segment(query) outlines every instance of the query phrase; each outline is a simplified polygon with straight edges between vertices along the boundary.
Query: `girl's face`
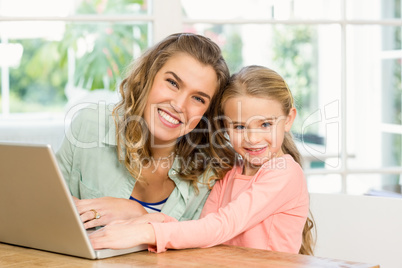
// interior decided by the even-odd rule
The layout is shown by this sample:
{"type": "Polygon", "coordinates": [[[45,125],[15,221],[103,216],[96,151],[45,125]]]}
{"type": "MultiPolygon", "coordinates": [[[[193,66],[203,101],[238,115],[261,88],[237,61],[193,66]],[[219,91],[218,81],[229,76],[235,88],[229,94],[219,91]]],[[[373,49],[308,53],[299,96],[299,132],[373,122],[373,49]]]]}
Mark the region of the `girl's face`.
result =
{"type": "Polygon", "coordinates": [[[232,145],[236,152],[240,154],[244,160],[244,175],[254,175],[261,166],[272,158],[282,156],[283,152],[281,148],[284,138],[285,132],[289,131],[296,115],[296,109],[292,108],[288,116],[283,113],[281,104],[277,101],[271,99],[254,97],[245,95],[229,99],[224,106],[224,113],[227,119],[228,134],[232,145]]]}
{"type": "Polygon", "coordinates": [[[193,130],[197,125],[208,108],[212,98],[218,86],[217,76],[214,70],[211,66],[202,64],[192,57],[186,54],[182,53],[170,58],[155,76],[152,87],[149,94],[144,113],[144,118],[148,125],[151,135],[151,146],[156,147],[174,146],[177,138],[186,134],[193,130]]]}

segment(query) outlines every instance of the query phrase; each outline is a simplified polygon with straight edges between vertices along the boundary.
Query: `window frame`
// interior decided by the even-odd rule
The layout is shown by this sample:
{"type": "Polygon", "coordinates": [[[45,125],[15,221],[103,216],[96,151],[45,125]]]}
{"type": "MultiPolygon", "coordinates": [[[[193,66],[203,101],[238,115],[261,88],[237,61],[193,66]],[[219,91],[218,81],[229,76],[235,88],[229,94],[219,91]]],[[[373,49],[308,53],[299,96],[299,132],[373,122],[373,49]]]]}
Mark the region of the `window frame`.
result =
{"type": "MultiPolygon", "coordinates": [[[[347,127],[348,121],[347,114],[347,88],[348,68],[346,60],[347,54],[347,26],[360,25],[393,26],[402,27],[402,19],[375,19],[371,20],[363,19],[347,19],[347,7],[346,0],[340,0],[341,5],[341,18],[336,20],[314,19],[303,20],[293,19],[284,20],[268,19],[233,19],[229,20],[211,19],[195,19],[185,18],[182,13],[181,0],[149,0],[151,9],[150,14],[146,15],[127,15],[109,16],[101,15],[97,16],[89,15],[85,15],[62,17],[10,17],[0,16],[0,22],[9,21],[30,21],[34,20],[49,21],[82,22],[149,22],[151,31],[149,44],[154,44],[170,34],[182,31],[183,25],[200,23],[217,24],[263,24],[270,25],[274,24],[297,25],[339,25],[341,32],[341,41],[339,45],[341,52],[341,68],[340,72],[341,76],[340,107],[340,167],[335,169],[305,169],[305,174],[307,178],[311,175],[321,175],[336,174],[341,176],[341,193],[347,193],[347,179],[348,175],[357,174],[402,174],[402,167],[376,168],[353,168],[348,165],[347,140],[347,127]]],[[[384,133],[392,133],[396,131],[398,134],[402,134],[401,125],[389,124],[383,124],[384,133]]],[[[402,50],[384,52],[384,58],[402,59],[402,50]]],[[[4,112],[0,117],[0,121],[6,114],[10,120],[11,116],[4,112]]]]}

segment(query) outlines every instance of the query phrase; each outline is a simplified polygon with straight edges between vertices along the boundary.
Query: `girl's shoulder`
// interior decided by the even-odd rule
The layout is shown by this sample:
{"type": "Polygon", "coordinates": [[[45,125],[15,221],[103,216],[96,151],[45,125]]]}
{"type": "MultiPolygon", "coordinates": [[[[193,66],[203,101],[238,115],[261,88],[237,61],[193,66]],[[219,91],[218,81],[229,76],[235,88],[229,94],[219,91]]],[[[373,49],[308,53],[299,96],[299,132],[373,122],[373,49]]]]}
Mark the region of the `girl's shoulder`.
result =
{"type": "Polygon", "coordinates": [[[261,171],[258,173],[270,173],[274,172],[278,173],[295,174],[303,174],[303,171],[300,165],[295,161],[291,155],[287,154],[284,155],[279,157],[276,157],[267,162],[262,165],[259,171],[261,171]]]}
{"type": "Polygon", "coordinates": [[[233,168],[226,172],[226,173],[222,179],[216,180],[216,185],[219,184],[224,184],[229,180],[233,179],[237,174],[242,174],[242,166],[238,165],[235,165],[233,168]]]}

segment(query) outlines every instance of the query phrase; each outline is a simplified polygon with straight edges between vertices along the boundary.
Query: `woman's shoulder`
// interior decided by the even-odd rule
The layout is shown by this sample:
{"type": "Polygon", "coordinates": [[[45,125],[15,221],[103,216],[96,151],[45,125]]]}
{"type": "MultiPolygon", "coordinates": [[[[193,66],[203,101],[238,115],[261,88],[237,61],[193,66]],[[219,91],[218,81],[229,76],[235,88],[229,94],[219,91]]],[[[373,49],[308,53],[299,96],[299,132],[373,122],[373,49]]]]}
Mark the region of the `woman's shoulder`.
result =
{"type": "Polygon", "coordinates": [[[75,106],[66,113],[66,119],[71,119],[72,122],[78,121],[87,122],[107,122],[112,116],[114,105],[111,104],[107,105],[103,103],[89,103],[87,104],[83,104],[79,106],[75,106]]]}
{"type": "Polygon", "coordinates": [[[69,126],[69,132],[76,138],[82,139],[83,142],[91,142],[96,140],[103,141],[105,137],[110,131],[114,131],[115,127],[112,111],[114,106],[102,104],[90,104],[84,106],[76,107],[75,110],[70,110],[66,115],[66,121],[69,126]]]}
{"type": "MultiPolygon", "coordinates": [[[[184,188],[188,190],[192,190],[194,188],[192,184],[191,180],[186,179],[180,172],[182,164],[179,159],[181,157],[176,156],[172,166],[168,173],[170,178],[175,182],[176,186],[184,188]]],[[[199,191],[202,192],[209,191],[216,182],[217,175],[212,169],[206,168],[203,172],[197,175],[196,184],[199,191]]]]}

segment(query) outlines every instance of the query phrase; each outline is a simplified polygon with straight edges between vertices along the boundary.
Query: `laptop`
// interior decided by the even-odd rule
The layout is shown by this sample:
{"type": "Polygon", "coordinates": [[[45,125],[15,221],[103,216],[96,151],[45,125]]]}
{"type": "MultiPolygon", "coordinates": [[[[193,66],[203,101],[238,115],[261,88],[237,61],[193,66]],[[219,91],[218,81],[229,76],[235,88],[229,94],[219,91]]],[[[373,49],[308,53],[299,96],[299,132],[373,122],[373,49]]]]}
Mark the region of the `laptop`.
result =
{"type": "Polygon", "coordinates": [[[119,250],[106,249],[100,250],[93,250],[86,230],[80,219],[69,190],[62,175],[50,145],[35,145],[8,143],[0,143],[0,242],[42,250],[91,259],[100,259],[148,249],[148,245],[140,245],[134,248],[119,250]]]}

